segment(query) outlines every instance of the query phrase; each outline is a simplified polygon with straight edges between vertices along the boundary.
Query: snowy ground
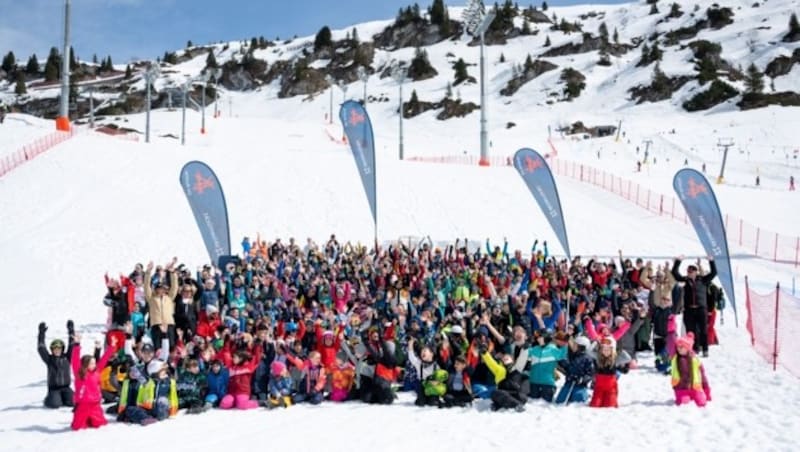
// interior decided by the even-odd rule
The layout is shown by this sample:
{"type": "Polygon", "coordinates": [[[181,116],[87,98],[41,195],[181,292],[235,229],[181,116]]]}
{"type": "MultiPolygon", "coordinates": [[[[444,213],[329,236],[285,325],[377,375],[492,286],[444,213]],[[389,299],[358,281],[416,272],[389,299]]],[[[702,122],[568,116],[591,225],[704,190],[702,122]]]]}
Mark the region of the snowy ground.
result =
{"type": "MultiPolygon", "coordinates": [[[[740,328],[735,328],[730,304],[719,332],[722,342],[705,362],[715,400],[705,409],[672,406],[668,378],[651,372],[652,357],[643,357],[644,368],[624,376],[620,383],[620,409],[599,411],[583,407],[556,407],[531,402],[526,413],[491,413],[483,403],[467,410],[418,409],[406,395],[394,407],[369,407],[354,403],[294,407],[284,412],[211,412],[198,417],[183,416],[147,429],[114,424],[98,431],[69,433],[70,412],[43,410],[46,371],[35,352],[36,324],[45,319],[51,326],[47,338],[64,337],[67,317],[87,332],[86,345],[102,331],[105,319],[102,274],[129,270],[136,262],[165,261],[175,255],[191,266],[205,262],[205,250],[178,182],[178,171],[187,160],[206,160],[220,177],[227,197],[234,245],[245,235],[325,239],[332,232],[342,239],[372,241],[372,221],[350,150],[330,140],[327,132],[341,134],[340,126],[323,123],[328,109],[328,92],[310,100],[276,99],[274,86],[254,93],[223,93],[220,119],[206,115],[207,134],[200,135],[200,113],[187,112],[187,147],[164,135],[180,136],[180,112],[155,111],[150,146],[84,132],[0,179],[0,299],[6,300],[5,325],[0,331],[0,362],[7,363],[6,390],[0,398],[1,450],[90,450],[114,444],[114,450],[138,450],[155,446],[196,448],[250,444],[260,440],[272,447],[325,446],[327,450],[428,448],[455,451],[485,446],[519,450],[533,443],[589,450],[796,450],[800,435],[798,379],[781,370],[776,373],[752,351],[745,329],[744,274],[763,290],[798,276],[798,268],[747,257],[734,260],[740,328]]],[[[584,141],[556,138],[561,157],[601,168],[670,195],[671,179],[686,157],[695,168],[705,162],[713,175],[719,168],[718,138],[733,138],[725,186],[714,186],[724,211],[785,235],[798,235],[800,216],[798,192],[786,192],[788,175],[800,176],[794,156],[797,109],[770,108],[746,113],[719,111],[697,114],[676,113],[669,103],[635,107],[582,98],[574,104],[545,105],[530,86],[508,103],[491,106],[489,121],[492,155],[510,155],[525,145],[547,152],[547,129],[582,119],[587,125],[622,123],[627,136],[618,144],[609,139],[584,141]],[[642,173],[634,173],[637,146],[652,138],[651,154],[659,159],[642,173]],[[751,187],[756,172],[761,173],[762,189],[751,187]]],[[[385,240],[408,236],[500,242],[507,236],[512,248],[527,250],[535,238],[549,240],[553,254],[562,252],[522,181],[512,169],[440,165],[397,161],[396,84],[373,77],[369,83],[370,96],[388,95],[393,101],[369,106],[377,140],[379,237],[385,240]]],[[[612,194],[567,178],[557,178],[573,255],[615,256],[617,251],[661,261],[680,254],[705,255],[691,227],[652,214],[612,194]]],[[[441,123],[429,114],[405,122],[406,156],[477,155],[478,113],[441,123]]],[[[52,123],[12,114],[0,129],[0,156],[52,131],[52,123]]],[[[445,84],[442,78],[417,87],[423,100],[439,99],[445,84]]],[[[130,115],[119,124],[143,131],[144,115],[130,115]]],[[[502,49],[507,57],[525,55],[525,43],[502,49]]],[[[432,59],[443,59],[451,43],[446,41],[430,52],[432,59]]],[[[493,94],[506,82],[494,62],[493,94]]],[[[360,96],[360,84],[349,89],[349,96],[360,96]]],[[[364,36],[382,23],[365,25],[364,36]]],[[[489,48],[490,60],[496,60],[498,48],[489,48]]],[[[600,73],[587,82],[602,85],[600,73]]],[[[476,85],[462,93],[468,99],[476,85]]]]}

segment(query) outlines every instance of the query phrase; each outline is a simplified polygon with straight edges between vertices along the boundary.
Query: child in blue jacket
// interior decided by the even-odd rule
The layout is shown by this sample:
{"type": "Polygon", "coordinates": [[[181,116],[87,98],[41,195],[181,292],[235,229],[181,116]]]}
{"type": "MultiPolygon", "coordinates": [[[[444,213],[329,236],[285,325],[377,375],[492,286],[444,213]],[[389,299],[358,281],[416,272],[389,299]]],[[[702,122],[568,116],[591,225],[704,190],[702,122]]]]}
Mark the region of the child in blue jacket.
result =
{"type": "Polygon", "coordinates": [[[228,370],[224,367],[219,359],[215,359],[211,363],[206,379],[208,392],[205,398],[206,407],[218,406],[222,398],[226,395],[228,390],[229,374],[228,370]]]}
{"type": "Polygon", "coordinates": [[[587,351],[591,347],[591,342],[584,335],[575,340],[576,348],[576,353],[569,361],[566,371],[566,382],[559,392],[556,401],[558,404],[575,402],[584,403],[589,399],[587,386],[594,379],[594,361],[589,355],[587,351]]]}

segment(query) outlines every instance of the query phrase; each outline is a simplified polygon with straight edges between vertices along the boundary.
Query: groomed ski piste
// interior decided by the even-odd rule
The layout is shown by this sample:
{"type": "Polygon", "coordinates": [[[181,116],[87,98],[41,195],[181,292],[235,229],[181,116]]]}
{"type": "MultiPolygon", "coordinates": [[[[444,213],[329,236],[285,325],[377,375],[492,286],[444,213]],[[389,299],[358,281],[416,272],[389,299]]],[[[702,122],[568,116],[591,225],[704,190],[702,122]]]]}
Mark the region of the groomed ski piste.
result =
{"type": "MultiPolygon", "coordinates": [[[[618,410],[529,402],[525,413],[491,411],[487,402],[446,410],[415,407],[412,394],[402,393],[391,407],[349,403],[300,404],[286,410],[211,411],[198,416],[183,415],[145,428],[113,422],[99,430],[71,432],[72,413],[66,407],[53,412],[42,407],[47,373],[35,350],[37,323],[48,322],[47,340],[66,337],[65,322],[70,317],[84,334],[85,349],[106,330],[103,273],[127,273],[137,262],[165,263],[175,255],[191,269],[206,262],[206,250],[178,182],[179,169],[189,160],[202,160],[214,168],[226,192],[234,250],[243,236],[324,241],[332,232],[341,240],[372,242],[372,220],[350,149],[330,140],[327,132],[341,134],[339,124],[326,125],[327,93],[309,101],[276,98],[273,87],[257,93],[226,93],[222,117],[213,119],[207,110],[207,134],[200,135],[200,113],[189,111],[187,145],[160,136],[180,132],[180,111],[153,111],[153,144],[130,142],[85,131],[0,178],[0,299],[4,300],[0,358],[6,369],[0,404],[0,436],[3,450],[139,450],[152,447],[185,449],[321,447],[332,451],[425,448],[448,451],[542,447],[589,450],[796,450],[800,435],[798,379],[781,368],[776,372],[753,351],[745,329],[744,274],[757,290],[768,291],[778,280],[786,288],[799,273],[796,267],[751,257],[731,243],[739,323],[736,329],[731,302],[717,326],[720,342],[703,361],[713,389],[713,401],[701,410],[693,405],[675,407],[669,378],[654,371],[652,355],[641,356],[642,367],[620,377],[618,410]]],[[[626,138],[574,141],[556,136],[559,158],[580,161],[630,179],[664,194],[672,194],[671,179],[687,157],[692,168],[705,162],[713,175],[719,170],[718,136],[743,144],[743,152],[732,148],[724,186],[714,185],[723,213],[731,213],[769,230],[796,236],[800,222],[798,192],[787,192],[789,175],[800,176],[796,161],[782,153],[795,136],[797,109],[771,107],[749,112],[725,110],[701,114],[680,113],[665,103],[616,110],[590,97],[546,107],[522,102],[491,107],[491,154],[509,156],[522,146],[547,152],[547,126],[579,119],[588,124],[622,122],[626,138]],[[660,161],[635,174],[636,146],[653,138],[651,153],[660,161]],[[761,174],[762,188],[752,187],[756,171],[761,174]],[[504,129],[507,121],[516,121],[517,128],[504,129]]],[[[548,240],[552,255],[564,255],[549,226],[514,169],[397,161],[396,96],[390,103],[367,105],[376,133],[378,188],[378,235],[382,241],[429,236],[438,242],[461,238],[498,244],[507,236],[510,250],[529,250],[534,239],[548,240]]],[[[663,262],[679,255],[705,256],[692,227],[650,213],[618,196],[570,179],[556,176],[573,255],[611,259],[621,248],[625,255],[663,262]]],[[[405,123],[406,156],[477,155],[478,119],[477,114],[441,123],[428,114],[405,123]]],[[[0,149],[13,149],[47,131],[37,119],[11,113],[0,130],[0,149]]],[[[396,86],[388,79],[374,82],[369,94],[396,94],[396,86]]],[[[127,127],[144,130],[144,114],[119,118],[127,127]]],[[[347,93],[361,92],[355,83],[347,93]]]]}

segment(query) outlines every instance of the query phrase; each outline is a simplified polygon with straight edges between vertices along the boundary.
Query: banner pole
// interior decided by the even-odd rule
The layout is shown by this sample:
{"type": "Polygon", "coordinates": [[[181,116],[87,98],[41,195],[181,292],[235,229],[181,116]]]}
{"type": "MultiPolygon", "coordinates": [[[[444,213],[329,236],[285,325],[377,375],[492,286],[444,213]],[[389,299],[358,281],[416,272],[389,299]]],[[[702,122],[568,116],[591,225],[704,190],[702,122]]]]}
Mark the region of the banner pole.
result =
{"type": "Polygon", "coordinates": [[[776,285],[775,315],[774,335],[773,352],[773,371],[777,370],[778,344],[778,337],[779,315],[779,309],[780,287],[779,281],[776,285]]]}

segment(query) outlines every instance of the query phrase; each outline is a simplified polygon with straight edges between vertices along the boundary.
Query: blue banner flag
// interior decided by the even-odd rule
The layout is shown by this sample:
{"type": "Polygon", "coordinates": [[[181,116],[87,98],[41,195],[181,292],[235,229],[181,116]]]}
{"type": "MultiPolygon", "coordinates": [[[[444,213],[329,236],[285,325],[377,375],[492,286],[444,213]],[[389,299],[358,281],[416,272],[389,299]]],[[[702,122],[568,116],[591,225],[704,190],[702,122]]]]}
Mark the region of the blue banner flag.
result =
{"type": "Polygon", "coordinates": [[[231,249],[227,208],[223,191],[218,179],[212,169],[202,162],[192,161],[183,166],[180,175],[180,182],[192,210],[212,263],[217,264],[221,256],[231,255],[231,249]]]}
{"type": "Polygon", "coordinates": [[[364,107],[357,101],[349,100],[342,105],[339,114],[344,130],[352,151],[371,210],[374,222],[377,229],[376,182],[376,173],[373,131],[369,117],[364,107]]]}
{"type": "Polygon", "coordinates": [[[567,256],[571,259],[567,234],[559,196],[552,173],[545,159],[537,152],[528,148],[523,148],[516,152],[514,159],[514,166],[517,170],[539,205],[561,244],[567,256]]]}
{"type": "Polygon", "coordinates": [[[738,327],[738,319],[736,315],[735,295],[726,232],[723,220],[716,197],[707,179],[697,170],[686,168],[677,172],[673,181],[673,186],[707,254],[714,257],[718,275],[724,291],[734,311],[734,315],[738,327]]]}

